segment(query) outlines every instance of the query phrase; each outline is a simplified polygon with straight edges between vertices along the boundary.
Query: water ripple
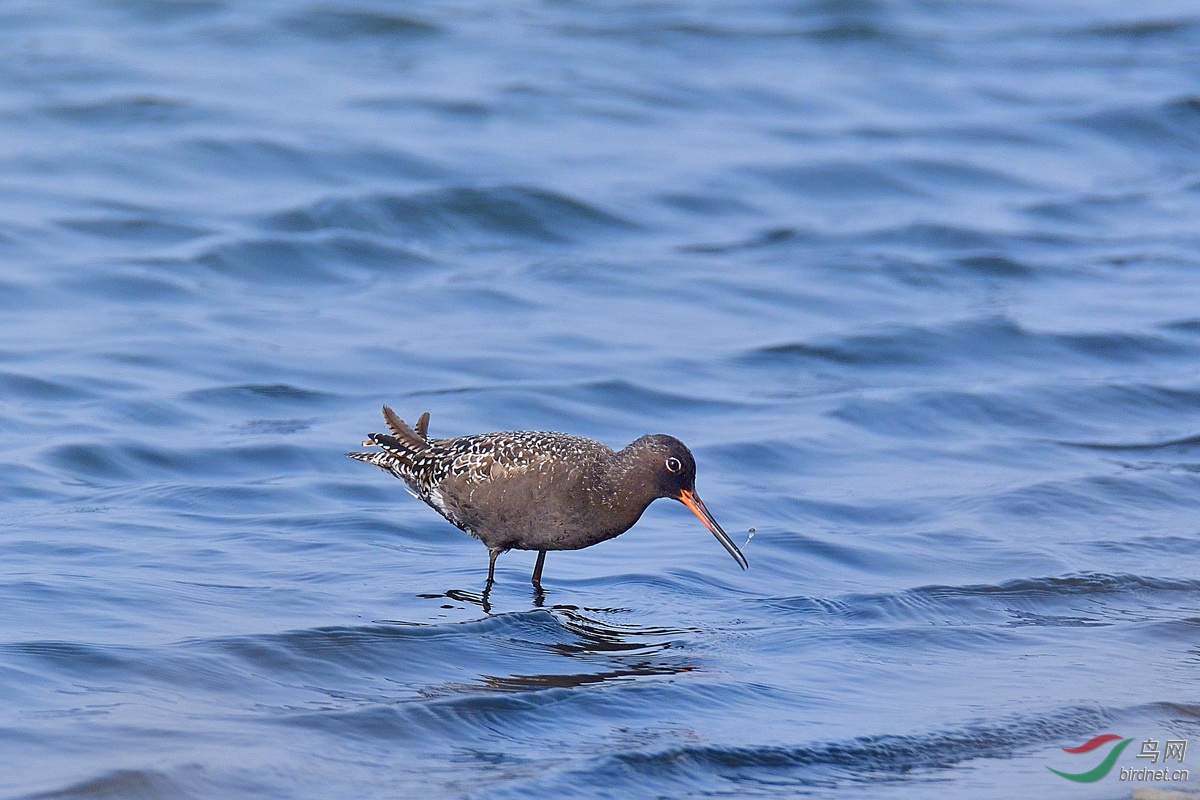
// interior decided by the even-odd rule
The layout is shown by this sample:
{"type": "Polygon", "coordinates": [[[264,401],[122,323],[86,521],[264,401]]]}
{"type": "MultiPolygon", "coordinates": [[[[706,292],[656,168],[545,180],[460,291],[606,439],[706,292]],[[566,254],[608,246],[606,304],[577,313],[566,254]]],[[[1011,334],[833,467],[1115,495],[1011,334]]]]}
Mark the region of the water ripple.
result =
{"type": "Polygon", "coordinates": [[[299,232],[323,230],[353,230],[414,239],[451,236],[486,236],[504,239],[511,238],[553,243],[567,242],[593,231],[629,229],[629,222],[569,197],[545,190],[522,187],[501,187],[493,189],[455,188],[407,196],[380,196],[322,201],[310,207],[276,214],[263,221],[264,225],[274,229],[299,232]]]}
{"type": "Polygon", "coordinates": [[[642,796],[1024,798],[1051,795],[1064,748],[1108,730],[1143,740],[1191,736],[1200,602],[1199,314],[1200,108],[1192,62],[1200,21],[1190,10],[1085,4],[688,3],[393,4],[331,0],[238,4],[215,0],[58,2],[0,8],[0,308],[1,557],[0,604],[0,797],[553,797],[642,796]],[[486,550],[381,473],[344,457],[379,420],[383,402],[409,415],[432,411],[435,436],[514,428],[565,430],[619,446],[649,431],[676,434],[696,453],[701,493],[752,563],[742,573],[679,503],[653,503],[626,535],[582,551],[552,555],[540,592],[529,584],[533,553],[506,553],[485,599],[486,550]]]}

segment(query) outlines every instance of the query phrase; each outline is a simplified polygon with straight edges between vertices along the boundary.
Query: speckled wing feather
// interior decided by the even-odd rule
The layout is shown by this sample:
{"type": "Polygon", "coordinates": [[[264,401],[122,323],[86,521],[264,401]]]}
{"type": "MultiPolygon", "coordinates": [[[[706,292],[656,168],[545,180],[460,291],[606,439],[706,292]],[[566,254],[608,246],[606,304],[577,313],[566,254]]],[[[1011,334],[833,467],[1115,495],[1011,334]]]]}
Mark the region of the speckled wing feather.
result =
{"type": "Polygon", "coordinates": [[[580,458],[598,449],[610,452],[607,447],[589,439],[553,432],[531,431],[495,432],[448,439],[424,439],[393,415],[391,419],[384,413],[389,425],[398,435],[371,433],[363,444],[379,446],[380,452],[348,453],[350,457],[384,469],[403,481],[414,495],[435,509],[454,525],[475,534],[469,513],[454,498],[463,493],[473,495],[472,488],[478,488],[487,496],[487,487],[495,480],[511,481],[518,476],[537,472],[555,464],[592,463],[592,458],[580,458]],[[457,488],[448,497],[442,488],[447,482],[457,488]]]}
{"type": "Polygon", "coordinates": [[[516,533],[518,519],[531,519],[539,515],[538,503],[529,506],[513,488],[522,484],[533,486],[552,480],[551,474],[577,469],[582,464],[594,464],[599,453],[611,454],[611,450],[599,442],[561,433],[537,431],[511,431],[480,434],[450,439],[430,439],[430,457],[421,476],[421,498],[459,528],[480,537],[500,520],[506,520],[504,527],[516,533]]]}

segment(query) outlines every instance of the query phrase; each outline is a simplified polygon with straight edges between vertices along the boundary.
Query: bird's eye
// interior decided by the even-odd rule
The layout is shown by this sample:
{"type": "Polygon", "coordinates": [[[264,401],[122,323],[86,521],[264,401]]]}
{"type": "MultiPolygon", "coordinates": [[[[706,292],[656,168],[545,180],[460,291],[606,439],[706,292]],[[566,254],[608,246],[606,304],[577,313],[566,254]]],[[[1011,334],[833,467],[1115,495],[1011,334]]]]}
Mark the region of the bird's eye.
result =
{"type": "Polygon", "coordinates": [[[676,473],[682,469],[682,464],[679,459],[672,457],[668,457],[665,462],[666,467],[669,472],[676,473]]]}

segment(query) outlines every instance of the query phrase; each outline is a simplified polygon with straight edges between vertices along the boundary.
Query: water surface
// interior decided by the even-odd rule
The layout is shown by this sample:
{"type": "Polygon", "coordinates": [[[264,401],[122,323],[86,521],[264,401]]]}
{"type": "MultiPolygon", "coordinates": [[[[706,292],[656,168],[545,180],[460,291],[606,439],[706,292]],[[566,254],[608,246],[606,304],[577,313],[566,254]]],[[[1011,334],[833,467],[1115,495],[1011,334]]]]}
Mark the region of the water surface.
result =
{"type": "Polygon", "coordinates": [[[1069,784],[1046,770],[1092,767],[1060,751],[1098,734],[1200,740],[1200,304],[1200,16],[1190,4],[1093,2],[385,3],[124,2],[11,3],[0,9],[0,565],[0,796],[11,798],[648,797],[1129,797],[1130,783],[1069,784]],[[619,446],[648,431],[676,434],[697,453],[700,494],[751,562],[744,574],[681,505],[658,502],[631,533],[583,552],[549,555],[540,607],[528,583],[532,553],[501,556],[488,612],[480,605],[487,551],[405,494],[400,483],[342,455],[381,424],[383,402],[411,421],[428,409],[436,437],[502,429],[562,429],[619,446]]]}

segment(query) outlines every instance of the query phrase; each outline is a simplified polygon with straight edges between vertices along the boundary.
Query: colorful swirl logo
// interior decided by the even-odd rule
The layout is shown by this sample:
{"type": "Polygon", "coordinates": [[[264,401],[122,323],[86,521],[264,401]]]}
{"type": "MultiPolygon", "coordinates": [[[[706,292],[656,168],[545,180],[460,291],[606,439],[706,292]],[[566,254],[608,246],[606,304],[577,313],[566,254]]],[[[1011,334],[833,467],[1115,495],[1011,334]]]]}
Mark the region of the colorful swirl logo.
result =
{"type": "Polygon", "coordinates": [[[1076,747],[1068,748],[1061,748],[1066,752],[1075,754],[1090,752],[1112,741],[1121,740],[1109,752],[1097,766],[1090,770],[1080,773],[1068,773],[1047,767],[1052,772],[1066,779],[1077,782],[1095,782],[1106,776],[1110,772],[1121,752],[1133,739],[1113,734],[1101,734],[1076,747]]]}

